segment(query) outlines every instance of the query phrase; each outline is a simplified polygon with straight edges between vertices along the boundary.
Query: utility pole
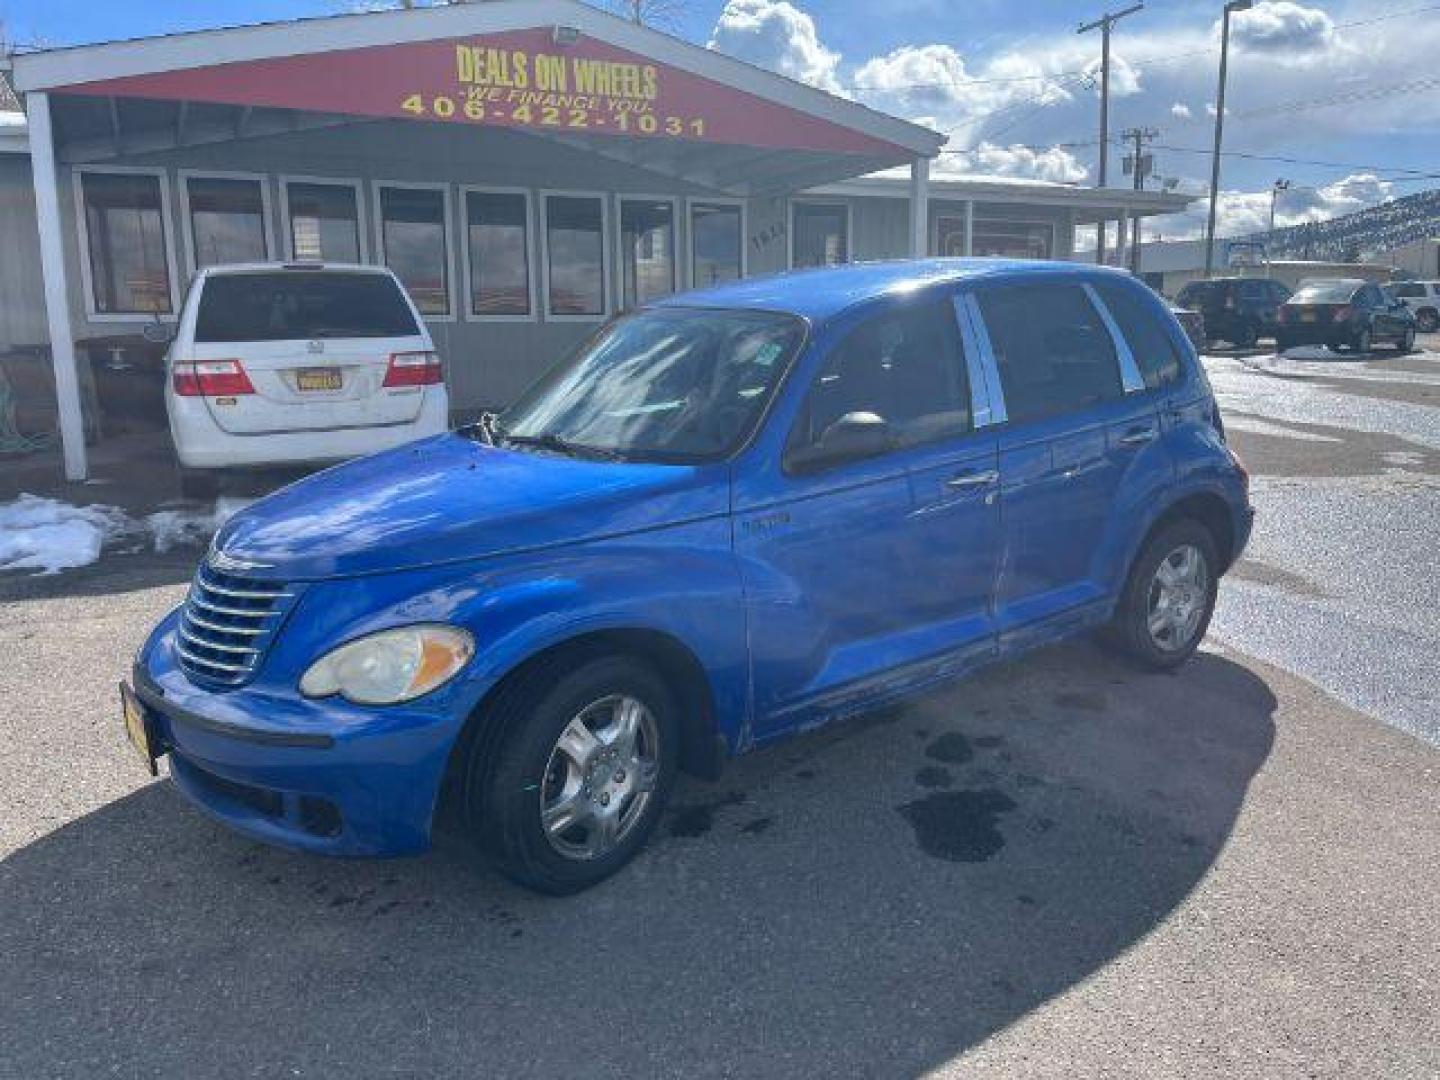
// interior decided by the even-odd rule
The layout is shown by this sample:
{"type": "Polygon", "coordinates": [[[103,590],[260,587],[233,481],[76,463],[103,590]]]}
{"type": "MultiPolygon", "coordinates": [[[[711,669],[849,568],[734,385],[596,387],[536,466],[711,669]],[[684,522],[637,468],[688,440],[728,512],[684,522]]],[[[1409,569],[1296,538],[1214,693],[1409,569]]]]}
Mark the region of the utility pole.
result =
{"type": "MultiPolygon", "coordinates": [[[[1082,34],[1098,29],[1102,32],[1101,97],[1099,138],[1098,187],[1104,188],[1107,182],[1109,81],[1111,46],[1111,31],[1116,22],[1143,9],[1144,5],[1141,1],[1119,12],[1107,13],[1098,19],[1079,26],[1076,32],[1082,34]]],[[[1106,226],[1103,218],[1098,225],[1097,263],[1104,264],[1106,226]]]]}
{"type": "MultiPolygon", "coordinates": [[[[1160,135],[1159,129],[1148,127],[1133,127],[1122,132],[1122,139],[1133,140],[1134,148],[1128,164],[1133,177],[1133,187],[1137,192],[1143,189],[1144,179],[1152,171],[1151,166],[1153,159],[1144,153],[1143,146],[1145,142],[1152,141],[1160,135]]],[[[1140,265],[1140,235],[1142,218],[1138,215],[1133,219],[1130,249],[1130,270],[1138,276],[1140,265]]]]}
{"type": "Polygon", "coordinates": [[[1213,274],[1214,250],[1214,237],[1219,191],[1226,82],[1228,61],[1228,43],[1231,17],[1232,13],[1251,9],[1255,0],[1228,0],[1223,9],[1221,43],[1212,164],[1211,185],[1205,241],[1205,259],[1204,276],[1207,280],[1213,274]]]}

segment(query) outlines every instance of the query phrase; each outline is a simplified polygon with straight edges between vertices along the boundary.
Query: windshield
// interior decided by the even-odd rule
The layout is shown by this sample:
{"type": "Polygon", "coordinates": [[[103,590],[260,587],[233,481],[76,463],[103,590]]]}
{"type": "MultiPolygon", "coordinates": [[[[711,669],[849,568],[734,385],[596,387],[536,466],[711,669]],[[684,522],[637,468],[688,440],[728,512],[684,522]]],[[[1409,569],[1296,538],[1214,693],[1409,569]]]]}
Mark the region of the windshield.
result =
{"type": "Polygon", "coordinates": [[[495,437],[516,445],[536,444],[559,452],[663,461],[700,461],[724,457],[750,434],[804,337],[804,324],[794,316],[764,311],[661,308],[625,317],[604,328],[571,359],[553,369],[495,421],[495,437]]]}
{"type": "Polygon", "coordinates": [[[197,314],[195,340],[204,343],[256,342],[326,338],[377,338],[418,336],[420,330],[396,282],[386,274],[324,271],[276,271],[272,272],[218,274],[206,279],[197,314]]]}
{"type": "Polygon", "coordinates": [[[1318,283],[1302,286],[1289,300],[1293,303],[1348,303],[1357,290],[1357,286],[1352,283],[1335,283],[1318,283]]]}

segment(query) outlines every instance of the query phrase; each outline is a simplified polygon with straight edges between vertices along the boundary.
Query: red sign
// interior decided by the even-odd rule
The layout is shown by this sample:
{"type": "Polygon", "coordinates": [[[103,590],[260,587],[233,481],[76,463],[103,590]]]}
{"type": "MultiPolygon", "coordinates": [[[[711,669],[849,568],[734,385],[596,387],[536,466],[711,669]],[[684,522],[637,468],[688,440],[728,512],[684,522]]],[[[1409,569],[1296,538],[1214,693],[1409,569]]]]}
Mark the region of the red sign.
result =
{"type": "Polygon", "coordinates": [[[187,100],[365,116],[641,138],[672,138],[755,146],[893,155],[897,147],[841,125],[587,37],[567,47],[555,43],[548,27],[466,38],[380,46],[209,66],[79,84],[64,88],[68,92],[172,100],[187,100]]]}

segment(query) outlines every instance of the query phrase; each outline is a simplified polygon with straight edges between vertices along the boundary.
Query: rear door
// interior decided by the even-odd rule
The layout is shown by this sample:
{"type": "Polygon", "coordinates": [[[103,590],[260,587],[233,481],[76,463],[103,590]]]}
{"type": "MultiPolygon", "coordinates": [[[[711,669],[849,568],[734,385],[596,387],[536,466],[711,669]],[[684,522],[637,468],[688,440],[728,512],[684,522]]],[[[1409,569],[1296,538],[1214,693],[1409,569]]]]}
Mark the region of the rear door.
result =
{"type": "Polygon", "coordinates": [[[1156,393],[1146,388],[1128,348],[1119,343],[1114,321],[1093,288],[1073,278],[1038,283],[977,288],[975,298],[1008,417],[999,437],[1000,496],[1002,545],[995,603],[997,627],[1005,644],[1021,644],[1027,637],[1084,618],[1087,606],[1101,603],[1110,591],[1127,532],[1121,515],[1135,512],[1138,494],[1132,478],[1140,471],[1168,479],[1174,473],[1161,443],[1156,393]]]}
{"type": "Polygon", "coordinates": [[[424,386],[387,387],[383,386],[392,355],[428,351],[432,347],[408,298],[389,273],[358,270],[278,269],[214,273],[207,277],[196,302],[188,355],[175,357],[181,361],[239,360],[255,393],[204,398],[219,428],[230,434],[256,434],[391,425],[411,422],[418,416],[426,390],[424,386]]]}

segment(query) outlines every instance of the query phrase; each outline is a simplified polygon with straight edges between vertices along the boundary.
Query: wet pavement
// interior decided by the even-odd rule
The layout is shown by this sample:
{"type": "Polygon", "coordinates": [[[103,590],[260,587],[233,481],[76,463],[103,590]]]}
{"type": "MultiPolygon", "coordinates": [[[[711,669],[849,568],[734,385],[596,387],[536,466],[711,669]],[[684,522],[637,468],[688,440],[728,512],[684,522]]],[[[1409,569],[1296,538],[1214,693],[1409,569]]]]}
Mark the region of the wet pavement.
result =
{"type": "Polygon", "coordinates": [[[1307,678],[1348,704],[1440,746],[1440,510],[1440,352],[1422,352],[1401,357],[1379,352],[1359,359],[1342,353],[1328,359],[1295,360],[1271,355],[1207,358],[1206,365],[1232,439],[1254,476],[1252,496],[1258,512],[1255,534],[1246,556],[1224,584],[1212,632],[1216,637],[1307,678]]]}

